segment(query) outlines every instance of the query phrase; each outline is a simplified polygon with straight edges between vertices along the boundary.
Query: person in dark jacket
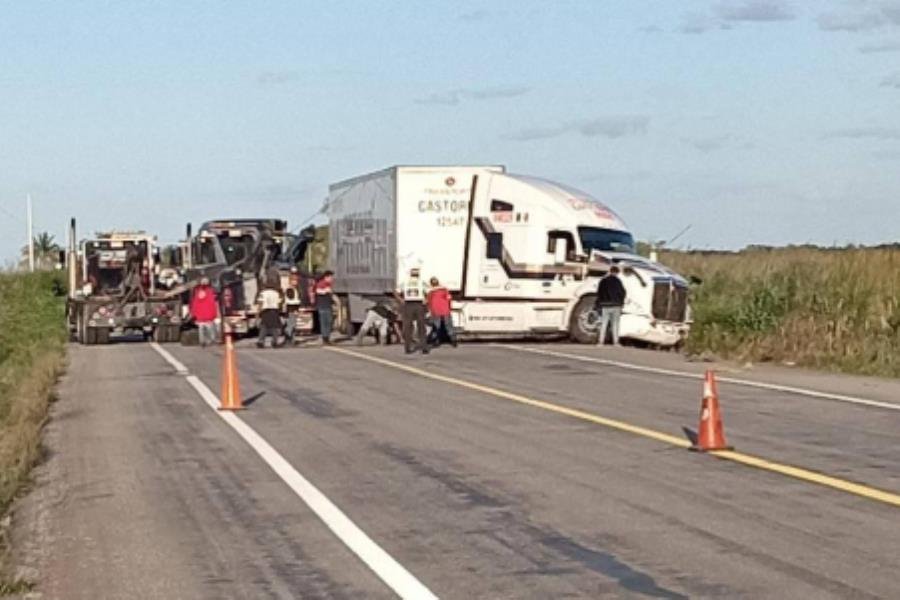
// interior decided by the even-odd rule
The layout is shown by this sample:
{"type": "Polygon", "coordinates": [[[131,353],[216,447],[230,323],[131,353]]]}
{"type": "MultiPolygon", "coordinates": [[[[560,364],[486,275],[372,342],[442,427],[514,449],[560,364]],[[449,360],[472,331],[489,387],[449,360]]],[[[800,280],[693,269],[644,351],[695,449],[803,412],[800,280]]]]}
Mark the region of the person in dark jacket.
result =
{"type": "Polygon", "coordinates": [[[613,265],[606,276],[599,281],[596,303],[596,308],[600,313],[599,335],[597,345],[605,345],[607,330],[611,330],[613,344],[619,345],[619,323],[626,297],[626,292],[623,284],[618,275],[620,271],[618,267],[613,265]]]}
{"type": "Polygon", "coordinates": [[[330,345],[333,320],[333,287],[334,275],[330,270],[325,272],[321,278],[316,282],[314,290],[317,311],[319,319],[319,325],[321,337],[324,345],[330,345]]]}

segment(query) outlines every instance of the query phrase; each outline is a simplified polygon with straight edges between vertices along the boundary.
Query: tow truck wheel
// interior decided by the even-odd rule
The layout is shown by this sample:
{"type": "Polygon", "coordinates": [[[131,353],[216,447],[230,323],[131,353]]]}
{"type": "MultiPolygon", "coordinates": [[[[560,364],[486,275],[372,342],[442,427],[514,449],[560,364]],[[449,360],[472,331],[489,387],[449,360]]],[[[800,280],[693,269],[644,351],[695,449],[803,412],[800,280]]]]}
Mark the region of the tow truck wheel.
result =
{"type": "Polygon", "coordinates": [[[594,295],[586,295],[581,298],[576,305],[570,317],[570,322],[569,331],[571,339],[579,343],[586,344],[594,344],[597,342],[598,334],[596,330],[594,321],[596,317],[594,306],[596,298],[594,295]]]}
{"type": "Polygon", "coordinates": [[[110,329],[106,327],[99,328],[95,328],[95,339],[97,344],[109,344],[110,338],[110,329]]]}
{"type": "Polygon", "coordinates": [[[177,325],[161,325],[154,328],[152,336],[154,342],[161,343],[167,343],[178,342],[180,337],[180,327],[177,325]]]}
{"type": "Polygon", "coordinates": [[[74,337],[77,342],[81,344],[85,344],[85,328],[84,323],[82,317],[80,313],[77,313],[75,319],[75,326],[74,337]]]}

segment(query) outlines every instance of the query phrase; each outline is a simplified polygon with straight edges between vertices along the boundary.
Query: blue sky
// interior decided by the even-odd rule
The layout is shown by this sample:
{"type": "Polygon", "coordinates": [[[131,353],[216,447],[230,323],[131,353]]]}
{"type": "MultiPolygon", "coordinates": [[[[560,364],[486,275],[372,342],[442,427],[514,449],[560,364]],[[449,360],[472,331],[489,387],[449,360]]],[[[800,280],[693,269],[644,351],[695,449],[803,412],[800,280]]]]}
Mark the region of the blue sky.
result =
{"type": "Polygon", "coordinates": [[[83,233],[104,228],[145,228],[173,241],[187,222],[220,216],[280,216],[297,225],[317,210],[331,182],[394,164],[499,163],[516,172],[549,177],[586,190],[616,208],[640,239],[670,237],[687,224],[693,227],[678,243],[686,246],[737,248],[750,243],[874,243],[900,238],[900,0],[736,1],[446,2],[42,2],[0,2],[0,263],[12,259],[24,240],[24,196],[33,194],[36,226],[62,237],[68,216],[77,216],[83,233]]]}

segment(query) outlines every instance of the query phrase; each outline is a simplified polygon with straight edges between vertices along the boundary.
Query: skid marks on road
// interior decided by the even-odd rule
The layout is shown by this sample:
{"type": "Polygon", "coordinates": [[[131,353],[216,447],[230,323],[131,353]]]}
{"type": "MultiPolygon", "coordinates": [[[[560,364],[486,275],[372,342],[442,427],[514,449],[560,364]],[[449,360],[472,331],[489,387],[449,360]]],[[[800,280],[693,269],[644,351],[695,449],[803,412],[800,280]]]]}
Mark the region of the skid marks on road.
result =
{"type": "MultiPolygon", "coordinates": [[[[511,497],[497,482],[484,482],[448,467],[446,457],[438,460],[411,449],[384,442],[372,447],[405,467],[418,479],[430,481],[444,490],[440,495],[453,498],[456,509],[467,513],[466,522],[471,524],[464,532],[469,544],[484,548],[489,555],[509,558],[512,572],[497,572],[494,564],[485,564],[479,576],[485,580],[499,582],[504,577],[540,577],[571,574],[584,570],[590,571],[608,580],[609,584],[600,584],[606,591],[619,593],[623,589],[635,594],[655,598],[680,599],[689,597],[662,586],[636,562],[608,549],[628,547],[625,541],[610,535],[575,536],[544,523],[536,523],[521,510],[522,501],[511,497]]],[[[680,582],[694,593],[713,596],[727,594],[725,587],[682,575],[680,582]]],[[[489,596],[492,591],[489,587],[485,592],[489,596]]]]}

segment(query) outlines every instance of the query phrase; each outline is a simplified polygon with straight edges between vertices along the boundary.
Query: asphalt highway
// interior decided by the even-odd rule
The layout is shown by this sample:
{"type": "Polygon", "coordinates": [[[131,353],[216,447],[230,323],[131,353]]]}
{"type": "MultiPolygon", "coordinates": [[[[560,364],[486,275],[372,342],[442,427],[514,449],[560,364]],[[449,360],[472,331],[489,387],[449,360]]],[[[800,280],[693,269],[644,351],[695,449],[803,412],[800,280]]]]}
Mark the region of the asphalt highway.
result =
{"type": "Polygon", "coordinates": [[[568,345],[470,344],[407,357],[400,347],[353,346],[260,350],[241,342],[236,353],[246,410],[224,417],[208,405],[220,389],[222,349],[124,343],[103,347],[74,347],[47,432],[48,461],[39,469],[35,489],[16,512],[19,562],[35,571],[45,598],[374,598],[407,597],[479,598],[896,598],[900,592],[900,391],[896,382],[779,370],[736,373],[722,365],[719,389],[726,435],[735,452],[716,456],[687,451],[688,437],[697,426],[703,366],[668,353],[568,345]]]}

